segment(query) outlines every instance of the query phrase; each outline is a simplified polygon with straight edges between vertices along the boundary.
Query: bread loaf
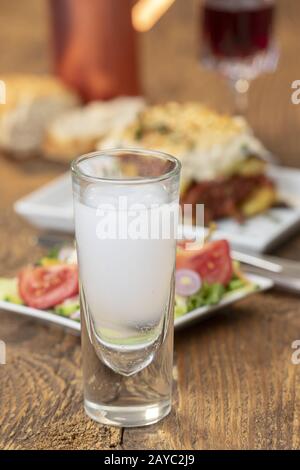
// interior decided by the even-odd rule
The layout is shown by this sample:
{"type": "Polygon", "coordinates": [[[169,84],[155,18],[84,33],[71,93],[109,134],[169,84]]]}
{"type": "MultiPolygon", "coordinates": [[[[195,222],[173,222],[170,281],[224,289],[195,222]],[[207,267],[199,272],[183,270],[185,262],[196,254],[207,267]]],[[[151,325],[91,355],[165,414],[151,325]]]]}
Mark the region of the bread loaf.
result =
{"type": "Polygon", "coordinates": [[[69,161],[81,154],[96,150],[96,144],[110,132],[114,129],[122,129],[135,120],[138,113],[144,108],[145,104],[144,99],[137,97],[121,97],[110,101],[95,101],[83,107],[79,107],[62,114],[55,119],[48,125],[43,144],[43,152],[46,157],[50,159],[65,161],[69,161]]]}
{"type": "Polygon", "coordinates": [[[13,74],[0,77],[5,84],[6,88],[6,103],[0,105],[0,149],[14,154],[20,157],[35,154],[40,152],[46,126],[58,115],[64,111],[73,107],[79,104],[79,99],[75,93],[67,88],[56,78],[48,75],[31,75],[13,74]]]}

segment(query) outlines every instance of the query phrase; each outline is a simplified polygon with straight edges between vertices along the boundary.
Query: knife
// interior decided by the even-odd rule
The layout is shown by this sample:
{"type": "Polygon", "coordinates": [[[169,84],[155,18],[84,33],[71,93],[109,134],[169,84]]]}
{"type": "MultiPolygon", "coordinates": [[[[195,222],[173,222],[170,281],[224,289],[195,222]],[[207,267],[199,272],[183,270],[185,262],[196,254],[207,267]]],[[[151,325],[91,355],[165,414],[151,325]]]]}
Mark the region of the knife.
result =
{"type": "Polygon", "coordinates": [[[262,275],[272,280],[277,288],[291,292],[300,293],[300,262],[284,259],[282,258],[264,255],[258,255],[232,250],[232,257],[246,266],[246,270],[250,273],[262,275]]]}

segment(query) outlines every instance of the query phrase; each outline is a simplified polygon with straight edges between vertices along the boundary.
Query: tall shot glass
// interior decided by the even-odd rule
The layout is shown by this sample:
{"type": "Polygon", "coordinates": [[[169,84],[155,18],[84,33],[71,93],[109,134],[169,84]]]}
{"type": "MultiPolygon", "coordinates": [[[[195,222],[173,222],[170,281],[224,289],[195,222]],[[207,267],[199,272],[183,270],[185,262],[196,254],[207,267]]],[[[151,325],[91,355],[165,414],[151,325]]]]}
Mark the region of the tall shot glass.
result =
{"type": "Polygon", "coordinates": [[[128,149],[113,149],[89,154],[78,158],[72,164],[76,240],[80,280],[84,399],[85,412],[93,419],[101,423],[127,427],[148,425],[157,422],[170,412],[172,384],[174,281],[178,211],[180,164],[174,157],[160,152],[128,149]]]}

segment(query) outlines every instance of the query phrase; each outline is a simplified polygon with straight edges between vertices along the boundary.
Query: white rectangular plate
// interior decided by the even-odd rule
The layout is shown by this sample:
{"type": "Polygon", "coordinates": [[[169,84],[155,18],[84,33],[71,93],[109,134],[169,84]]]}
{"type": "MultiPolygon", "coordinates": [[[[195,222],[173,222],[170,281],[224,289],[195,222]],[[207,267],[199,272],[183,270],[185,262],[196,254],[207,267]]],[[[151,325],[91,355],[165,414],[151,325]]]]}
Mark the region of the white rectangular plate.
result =
{"type": "MultiPolygon", "coordinates": [[[[225,238],[229,240],[233,248],[258,252],[266,252],[285,239],[300,227],[300,170],[270,165],[268,173],[278,186],[280,194],[291,204],[291,208],[274,208],[241,224],[231,219],[222,220],[218,224],[218,228],[214,238],[225,238]]],[[[74,231],[72,198],[71,177],[69,173],[56,179],[49,184],[41,188],[15,203],[15,211],[31,223],[39,228],[70,233],[74,231]]]]}
{"type": "Polygon", "coordinates": [[[41,229],[60,231],[68,233],[74,233],[73,211],[72,188],[71,173],[66,173],[19,200],[15,203],[14,208],[16,212],[27,220],[33,225],[41,229]]]}
{"type": "MultiPolygon", "coordinates": [[[[253,282],[257,287],[257,290],[246,292],[242,290],[230,293],[217,305],[208,307],[208,306],[196,309],[176,319],[175,320],[175,329],[179,329],[192,323],[199,321],[212,315],[219,310],[228,306],[239,300],[244,298],[251,294],[264,291],[273,287],[273,282],[266,278],[257,275],[247,274],[247,278],[253,282]]],[[[63,317],[49,311],[45,311],[32,308],[23,305],[19,305],[4,301],[0,301],[0,309],[34,318],[42,322],[55,324],[67,328],[75,333],[79,334],[80,330],[80,323],[71,319],[63,317]]]]}

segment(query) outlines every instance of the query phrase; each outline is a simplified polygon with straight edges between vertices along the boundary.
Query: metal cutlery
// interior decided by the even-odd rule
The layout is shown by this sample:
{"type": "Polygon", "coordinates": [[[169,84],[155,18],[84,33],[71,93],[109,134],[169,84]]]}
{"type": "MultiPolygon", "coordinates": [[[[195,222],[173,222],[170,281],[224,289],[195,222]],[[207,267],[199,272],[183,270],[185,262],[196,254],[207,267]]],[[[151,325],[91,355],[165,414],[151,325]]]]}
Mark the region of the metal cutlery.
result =
{"type": "Polygon", "coordinates": [[[263,275],[271,279],[278,288],[292,292],[300,293],[300,262],[285,259],[267,255],[258,255],[250,253],[246,253],[234,250],[232,252],[232,257],[246,266],[246,270],[251,273],[263,275]]]}

